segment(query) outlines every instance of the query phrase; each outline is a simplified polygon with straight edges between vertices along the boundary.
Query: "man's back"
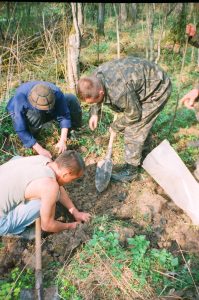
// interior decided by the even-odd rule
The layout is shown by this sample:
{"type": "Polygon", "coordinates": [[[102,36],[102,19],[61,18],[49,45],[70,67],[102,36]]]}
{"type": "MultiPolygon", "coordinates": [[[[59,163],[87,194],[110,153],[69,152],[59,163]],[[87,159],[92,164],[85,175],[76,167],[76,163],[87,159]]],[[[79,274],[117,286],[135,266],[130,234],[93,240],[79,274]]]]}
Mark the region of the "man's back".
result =
{"type": "Polygon", "coordinates": [[[0,187],[1,185],[0,194],[0,217],[15,207],[21,202],[24,202],[25,198],[25,191],[28,184],[34,180],[41,178],[48,177],[55,178],[55,174],[54,174],[53,170],[46,166],[47,163],[51,161],[49,158],[39,155],[36,156],[26,157],[11,160],[4,164],[0,166],[0,187]]]}
{"type": "MultiPolygon", "coordinates": [[[[134,91],[138,95],[140,95],[140,99],[143,101],[155,90],[157,89],[166,76],[165,72],[157,65],[144,59],[139,58],[135,57],[128,57],[114,60],[110,62],[105,63],[101,65],[94,71],[94,75],[101,79],[103,83],[108,94],[109,98],[111,98],[111,102],[115,102],[118,104],[118,99],[122,98],[129,91],[134,91]]],[[[122,104],[118,105],[122,106],[122,104]]]]}

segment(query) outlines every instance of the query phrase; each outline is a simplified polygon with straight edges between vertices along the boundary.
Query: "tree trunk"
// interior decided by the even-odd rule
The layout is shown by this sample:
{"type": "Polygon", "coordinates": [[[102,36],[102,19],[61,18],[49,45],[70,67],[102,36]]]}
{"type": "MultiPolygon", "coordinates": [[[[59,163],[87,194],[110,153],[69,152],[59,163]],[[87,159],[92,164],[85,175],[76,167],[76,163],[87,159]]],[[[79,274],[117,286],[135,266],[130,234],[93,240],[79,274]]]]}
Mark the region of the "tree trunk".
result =
{"type": "Polygon", "coordinates": [[[129,10],[128,8],[128,19],[132,24],[136,23],[137,15],[137,3],[129,3],[128,6],[129,10]]]}
{"type": "Polygon", "coordinates": [[[69,88],[76,93],[77,93],[77,84],[79,79],[80,71],[79,64],[80,48],[80,44],[81,36],[77,18],[77,4],[75,3],[71,3],[73,19],[73,25],[69,35],[68,46],[68,72],[69,88]]]}
{"type": "Polygon", "coordinates": [[[77,3],[78,12],[77,16],[79,17],[77,17],[79,29],[80,29],[81,35],[83,34],[84,18],[84,4],[82,3],[77,3]]]}
{"type": "Polygon", "coordinates": [[[101,35],[105,36],[104,30],[104,26],[105,12],[105,3],[98,3],[98,34],[101,35]]]}
{"type": "Polygon", "coordinates": [[[147,3],[147,26],[148,34],[149,52],[149,60],[152,61],[154,60],[154,8],[153,3],[147,3]]]}
{"type": "Polygon", "coordinates": [[[127,10],[126,3],[120,3],[120,16],[119,17],[120,21],[125,23],[127,20],[127,10]]]}
{"type": "Polygon", "coordinates": [[[116,18],[116,26],[117,40],[117,57],[119,60],[120,56],[120,44],[119,29],[119,19],[116,7],[115,3],[114,6],[114,7],[116,18]]]}
{"type": "Polygon", "coordinates": [[[168,17],[174,9],[176,7],[174,6],[171,7],[169,3],[169,6],[167,3],[163,3],[162,6],[162,8],[164,12],[164,18],[163,16],[161,26],[158,42],[158,53],[156,59],[155,58],[155,63],[159,63],[158,62],[160,58],[161,52],[161,42],[164,37],[165,29],[165,25],[168,17]]]}

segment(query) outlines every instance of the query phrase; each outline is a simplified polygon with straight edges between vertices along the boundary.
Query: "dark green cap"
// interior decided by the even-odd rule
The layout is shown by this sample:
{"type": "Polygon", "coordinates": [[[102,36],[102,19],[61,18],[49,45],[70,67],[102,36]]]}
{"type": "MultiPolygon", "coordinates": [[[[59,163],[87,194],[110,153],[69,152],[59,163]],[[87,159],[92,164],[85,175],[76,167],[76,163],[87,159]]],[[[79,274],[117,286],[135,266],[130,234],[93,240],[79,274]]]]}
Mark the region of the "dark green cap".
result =
{"type": "Polygon", "coordinates": [[[49,110],[53,108],[55,103],[55,96],[53,91],[48,85],[42,84],[36,84],[31,90],[28,96],[28,99],[32,106],[38,109],[43,110],[49,110]]]}

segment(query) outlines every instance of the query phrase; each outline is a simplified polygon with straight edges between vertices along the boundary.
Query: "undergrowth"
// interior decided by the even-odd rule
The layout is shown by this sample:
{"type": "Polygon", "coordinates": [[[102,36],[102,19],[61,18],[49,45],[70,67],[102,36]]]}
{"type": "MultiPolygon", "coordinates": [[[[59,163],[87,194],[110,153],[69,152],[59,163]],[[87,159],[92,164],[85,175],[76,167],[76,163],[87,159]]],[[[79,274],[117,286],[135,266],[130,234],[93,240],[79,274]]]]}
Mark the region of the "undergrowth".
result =
{"type": "Polygon", "coordinates": [[[102,290],[97,292],[103,297],[99,299],[115,299],[116,295],[118,298],[129,295],[129,299],[134,299],[135,295],[140,295],[140,299],[150,299],[155,295],[166,295],[171,290],[190,290],[195,289],[194,281],[196,285],[199,283],[199,269],[196,263],[196,257],[186,254],[184,259],[189,262],[188,266],[180,255],[173,254],[166,249],[151,248],[150,243],[146,235],[137,235],[127,239],[127,246],[121,245],[118,232],[113,230],[114,220],[110,224],[108,216],[95,219],[94,233],[91,239],[72,259],[69,265],[61,269],[57,277],[58,284],[60,293],[63,299],[83,299],[90,292],[89,297],[95,297],[95,289],[102,290]],[[189,272],[189,267],[191,270],[192,275],[189,272]]]}

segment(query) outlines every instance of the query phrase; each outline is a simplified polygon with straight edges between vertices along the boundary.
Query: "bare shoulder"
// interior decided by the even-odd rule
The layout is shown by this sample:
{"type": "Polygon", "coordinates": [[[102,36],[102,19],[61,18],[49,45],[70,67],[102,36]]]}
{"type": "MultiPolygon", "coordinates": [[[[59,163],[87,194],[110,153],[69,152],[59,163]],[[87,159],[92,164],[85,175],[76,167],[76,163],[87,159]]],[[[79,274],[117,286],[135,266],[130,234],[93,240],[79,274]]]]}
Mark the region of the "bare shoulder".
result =
{"type": "Polygon", "coordinates": [[[36,180],[32,183],[36,186],[38,186],[41,188],[39,189],[46,190],[50,190],[50,191],[59,189],[59,186],[55,178],[47,177],[43,178],[41,178],[36,180]]]}
{"type": "Polygon", "coordinates": [[[57,194],[60,188],[55,178],[45,177],[44,178],[40,178],[32,181],[27,187],[25,192],[25,196],[26,198],[39,197],[39,198],[43,196],[44,194],[46,195],[53,194],[57,194]]]}

